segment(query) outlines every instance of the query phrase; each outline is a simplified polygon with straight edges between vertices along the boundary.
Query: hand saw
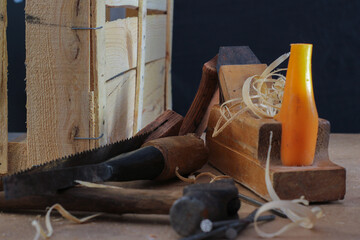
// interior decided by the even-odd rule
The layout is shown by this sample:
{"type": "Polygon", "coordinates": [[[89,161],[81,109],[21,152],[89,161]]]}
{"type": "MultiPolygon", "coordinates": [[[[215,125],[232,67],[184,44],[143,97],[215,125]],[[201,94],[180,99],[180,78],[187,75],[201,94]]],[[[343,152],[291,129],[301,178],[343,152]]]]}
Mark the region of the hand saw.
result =
{"type": "MultiPolygon", "coordinates": [[[[203,140],[192,134],[183,136],[168,137],[149,141],[136,150],[118,155],[109,159],[104,159],[101,153],[113,148],[112,144],[92,151],[80,153],[70,157],[73,160],[69,163],[69,158],[65,158],[49,164],[55,166],[49,170],[43,171],[39,171],[40,167],[23,173],[10,176],[4,178],[4,184],[5,196],[7,199],[18,198],[23,196],[43,194],[54,194],[58,190],[64,189],[76,185],[76,180],[93,182],[114,181],[147,180],[151,180],[155,179],[162,180],[174,178],[177,166],[180,174],[188,174],[199,169],[206,163],[207,157],[207,152],[203,140]],[[90,160],[84,164],[85,158],[90,160]]],[[[132,142],[131,148],[137,146],[147,135],[142,135],[137,137],[126,140],[116,144],[119,147],[126,148],[132,142]]],[[[48,167],[48,163],[43,166],[48,167]]]]}
{"type": "MultiPolygon", "coordinates": [[[[101,166],[95,166],[124,153],[130,152],[140,148],[142,144],[150,139],[157,137],[162,137],[176,135],[182,121],[182,117],[173,111],[166,111],[151,123],[145,127],[137,136],[98,148],[68,156],[40,165],[34,166],[29,169],[16,173],[12,175],[0,178],[0,184],[6,186],[6,196],[12,198],[39,193],[50,193],[55,191],[63,186],[74,184],[71,179],[80,176],[85,178],[85,173],[89,172],[86,179],[91,180],[92,175],[96,178],[99,174],[104,177],[107,169],[103,167],[101,174],[101,166]],[[98,170],[97,174],[93,172],[98,170]],[[76,168],[78,172],[76,176],[76,168]],[[50,175],[52,173],[57,175],[50,175]],[[67,180],[68,184],[65,183],[67,180]],[[43,184],[45,182],[48,184],[43,184]]],[[[99,177],[98,181],[102,180],[99,177]]]]}

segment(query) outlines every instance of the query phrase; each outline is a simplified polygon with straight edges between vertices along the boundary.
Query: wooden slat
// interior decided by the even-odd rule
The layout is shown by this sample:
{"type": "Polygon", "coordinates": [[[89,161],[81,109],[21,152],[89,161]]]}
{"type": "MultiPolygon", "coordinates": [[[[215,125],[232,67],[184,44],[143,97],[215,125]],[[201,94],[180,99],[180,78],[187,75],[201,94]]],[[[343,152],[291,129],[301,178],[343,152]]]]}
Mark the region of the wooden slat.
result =
{"type": "Polygon", "coordinates": [[[144,88],[144,79],[145,67],[146,41],[147,33],[146,35],[147,11],[146,6],[147,0],[139,0],[138,23],[138,31],[137,54],[137,68],[135,92],[135,96],[134,119],[134,124],[133,129],[134,133],[138,132],[141,128],[142,118],[143,100],[144,88]]]}
{"type": "MultiPolygon", "coordinates": [[[[139,0],[106,0],[106,6],[111,7],[119,7],[134,8],[138,8],[139,6],[139,0]]],[[[155,10],[162,11],[164,12],[167,11],[167,5],[166,0],[147,0],[147,9],[151,10],[155,10]]]]}
{"type": "Polygon", "coordinates": [[[172,52],[172,42],[173,22],[174,0],[167,0],[167,12],[166,39],[166,61],[165,70],[166,74],[165,81],[165,102],[164,109],[172,109],[172,89],[171,74],[172,52]]]}
{"type": "MultiPolygon", "coordinates": [[[[110,79],[124,72],[134,68],[137,66],[137,55],[138,17],[133,17],[131,18],[121,19],[114,21],[105,23],[105,44],[106,64],[105,79],[110,79]]],[[[145,61],[148,62],[163,58],[165,57],[166,51],[166,15],[154,15],[150,16],[147,16],[146,37],[146,54],[145,61]]]]}
{"type": "Polygon", "coordinates": [[[7,44],[6,37],[7,17],[6,0],[0,0],[0,174],[6,174],[8,169],[8,152],[7,148],[8,144],[8,111],[7,88],[7,44]]]}
{"type": "Polygon", "coordinates": [[[50,5],[49,1],[27,0],[25,9],[26,13],[26,26],[27,106],[27,126],[28,160],[30,164],[37,164],[90,148],[88,140],[74,140],[74,137],[89,137],[89,120],[90,60],[90,30],[73,30],[72,27],[90,27],[90,0],[75,1],[63,0],[52,1],[50,5]]]}
{"type": "Polygon", "coordinates": [[[164,111],[163,107],[165,103],[164,93],[165,87],[165,58],[163,59],[157,60],[150,63],[146,64],[145,74],[143,103],[142,116],[142,122],[141,127],[145,127],[149,123],[156,119],[164,111]]]}
{"type": "MultiPolygon", "coordinates": [[[[94,131],[91,132],[91,137],[97,137],[104,133],[104,136],[100,140],[96,141],[91,141],[90,143],[91,147],[102,145],[108,143],[108,138],[106,134],[106,123],[105,119],[106,105],[106,92],[105,85],[106,73],[105,75],[106,70],[105,51],[106,51],[105,44],[105,29],[103,28],[91,32],[91,85],[93,86],[91,90],[94,92],[94,110],[93,108],[94,116],[92,126],[90,126],[90,129],[94,128],[94,131]],[[95,146],[94,142],[96,142],[95,146]]],[[[91,26],[94,27],[105,26],[106,11],[105,7],[104,0],[92,0],[91,9],[91,26]]]]}
{"type": "Polygon", "coordinates": [[[105,86],[106,88],[106,106],[107,110],[105,113],[104,118],[106,121],[106,130],[105,134],[108,138],[108,142],[112,142],[133,136],[134,109],[135,95],[136,70],[131,70],[110,81],[106,82],[105,86]]]}
{"type": "Polygon", "coordinates": [[[124,19],[120,19],[115,21],[105,23],[105,44],[106,64],[105,79],[107,80],[130,69],[135,68],[137,64],[137,25],[138,23],[137,18],[128,18],[124,19]]]}

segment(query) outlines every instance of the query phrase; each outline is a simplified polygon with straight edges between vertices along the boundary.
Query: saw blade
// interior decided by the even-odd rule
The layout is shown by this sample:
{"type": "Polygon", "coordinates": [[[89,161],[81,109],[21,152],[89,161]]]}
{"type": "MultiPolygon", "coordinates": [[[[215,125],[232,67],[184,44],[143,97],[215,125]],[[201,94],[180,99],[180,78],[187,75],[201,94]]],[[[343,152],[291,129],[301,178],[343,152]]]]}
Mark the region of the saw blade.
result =
{"type": "Polygon", "coordinates": [[[5,178],[12,179],[13,176],[28,174],[59,169],[63,169],[73,167],[100,163],[118,155],[135,150],[141,147],[141,146],[152,132],[151,131],[146,133],[113,143],[109,144],[93,149],[77,153],[54,160],[49,162],[34,166],[28,169],[15,173],[11,175],[1,177],[0,181],[2,187],[5,178]]]}

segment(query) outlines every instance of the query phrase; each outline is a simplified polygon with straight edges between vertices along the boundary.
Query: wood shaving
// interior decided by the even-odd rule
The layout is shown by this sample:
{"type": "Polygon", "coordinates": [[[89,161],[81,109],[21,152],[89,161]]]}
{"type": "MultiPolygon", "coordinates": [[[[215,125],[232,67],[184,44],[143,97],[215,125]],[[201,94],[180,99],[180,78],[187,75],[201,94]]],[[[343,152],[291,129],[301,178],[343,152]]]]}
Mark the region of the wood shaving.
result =
{"type": "Polygon", "coordinates": [[[318,207],[308,208],[309,202],[302,197],[298,199],[292,200],[281,200],[276,193],[272,185],[270,177],[270,156],[272,140],[273,133],[271,130],[270,135],[269,146],[267,156],[266,165],[265,180],[267,189],[269,194],[272,201],[264,204],[259,208],[255,216],[254,221],[254,226],[256,231],[259,236],[266,238],[271,238],[280,235],[289,230],[297,226],[309,229],[313,228],[317,219],[321,218],[323,215],[322,209],[318,207]],[[292,222],[286,225],[279,230],[273,233],[268,233],[261,231],[257,223],[257,218],[263,213],[273,209],[278,209],[282,210],[285,214],[292,222]]]}
{"type": "Polygon", "coordinates": [[[82,219],[77,218],[64,209],[60,204],[55,204],[51,207],[50,207],[46,214],[45,219],[45,224],[47,231],[44,230],[39,221],[40,220],[33,220],[32,222],[32,226],[34,226],[36,230],[36,234],[34,238],[34,240],[38,240],[41,236],[43,239],[48,239],[53,235],[54,231],[51,222],[50,215],[53,209],[55,209],[66,219],[71,221],[75,223],[81,224],[86,222],[100,215],[101,215],[101,213],[95,214],[87,217],[81,218],[82,219]]]}
{"type": "Polygon", "coordinates": [[[216,175],[210,172],[203,172],[195,176],[193,175],[191,175],[187,178],[180,175],[179,171],[179,167],[176,167],[175,173],[178,178],[184,182],[192,184],[194,184],[202,177],[209,177],[211,178],[210,183],[211,183],[218,180],[225,179],[233,179],[229,176],[225,175],[216,175]]]}
{"type": "Polygon", "coordinates": [[[240,115],[246,112],[250,112],[259,118],[272,118],[280,111],[286,77],[279,73],[287,69],[281,69],[273,70],[289,57],[290,53],[285,53],[268,66],[261,75],[255,75],[248,78],[244,83],[242,90],[242,97],[225,101],[220,107],[220,113],[221,115],[214,129],[212,137],[216,137],[226,127],[235,119],[240,115]]]}

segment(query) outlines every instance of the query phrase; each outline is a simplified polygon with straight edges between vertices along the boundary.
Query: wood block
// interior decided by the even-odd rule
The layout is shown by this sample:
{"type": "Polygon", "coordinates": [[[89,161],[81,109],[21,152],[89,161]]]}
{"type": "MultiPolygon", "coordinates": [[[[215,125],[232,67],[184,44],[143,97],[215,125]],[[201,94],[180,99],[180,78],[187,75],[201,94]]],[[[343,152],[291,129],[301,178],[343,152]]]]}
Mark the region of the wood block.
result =
{"type": "Polygon", "coordinates": [[[331,162],[328,155],[328,147],[330,128],[329,122],[323,119],[319,119],[319,129],[314,163],[312,166],[300,167],[290,167],[282,166],[280,158],[281,134],[281,123],[270,119],[256,119],[249,117],[240,117],[235,120],[216,137],[212,138],[211,136],[217,121],[220,115],[218,106],[214,107],[210,115],[206,140],[210,151],[209,158],[210,163],[223,172],[233,177],[238,181],[265,199],[269,200],[269,196],[265,184],[265,166],[266,156],[269,144],[269,135],[271,130],[274,133],[272,147],[270,173],[273,186],[275,190],[281,199],[292,199],[304,196],[308,200],[312,202],[323,202],[343,199],[345,194],[346,177],[346,173],[345,169],[331,162]]]}
{"type": "Polygon", "coordinates": [[[249,64],[245,65],[225,65],[220,67],[219,74],[219,81],[223,95],[224,101],[228,101],[228,100],[237,98],[242,97],[242,87],[247,78],[255,75],[259,75],[266,69],[267,65],[265,64],[249,64]]]}

